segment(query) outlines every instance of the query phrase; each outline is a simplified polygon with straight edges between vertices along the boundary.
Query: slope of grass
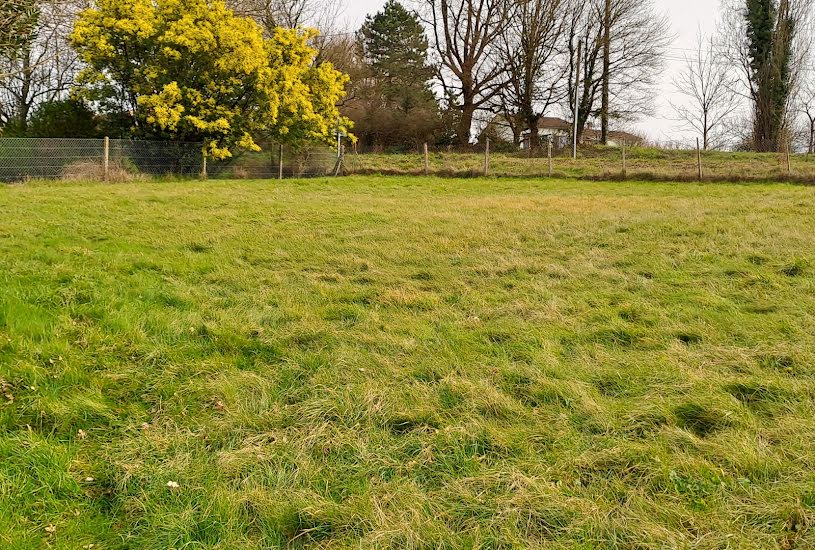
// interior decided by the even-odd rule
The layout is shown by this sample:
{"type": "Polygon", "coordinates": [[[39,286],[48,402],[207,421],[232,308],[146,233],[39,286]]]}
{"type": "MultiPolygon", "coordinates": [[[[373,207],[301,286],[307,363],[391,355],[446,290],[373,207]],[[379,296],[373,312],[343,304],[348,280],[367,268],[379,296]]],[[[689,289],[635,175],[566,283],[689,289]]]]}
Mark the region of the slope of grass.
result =
{"type": "Polygon", "coordinates": [[[813,548],[815,537],[815,190],[783,185],[687,185],[537,181],[352,178],[332,181],[139,183],[125,186],[47,184],[0,188],[0,547],[7,548],[522,548],[813,548]]]}
{"type": "MultiPolygon", "coordinates": [[[[769,154],[709,151],[702,154],[703,176],[704,181],[793,181],[809,183],[815,182],[815,156],[798,154],[791,157],[789,168],[784,154],[769,154]]],[[[698,177],[696,151],[672,150],[638,147],[627,151],[626,171],[628,179],[663,181],[695,181],[698,177]]],[[[560,177],[591,179],[621,179],[623,175],[622,151],[618,148],[588,147],[580,150],[577,160],[570,158],[568,150],[558,153],[553,160],[553,176],[560,177]]],[[[424,175],[424,156],[418,152],[413,154],[350,154],[346,156],[345,167],[350,174],[424,175]]],[[[531,177],[548,176],[549,169],[545,151],[539,151],[533,158],[522,152],[495,152],[491,154],[490,171],[492,176],[531,177]]],[[[484,175],[484,152],[464,153],[437,151],[429,156],[429,169],[431,174],[447,176],[484,175]]]]}

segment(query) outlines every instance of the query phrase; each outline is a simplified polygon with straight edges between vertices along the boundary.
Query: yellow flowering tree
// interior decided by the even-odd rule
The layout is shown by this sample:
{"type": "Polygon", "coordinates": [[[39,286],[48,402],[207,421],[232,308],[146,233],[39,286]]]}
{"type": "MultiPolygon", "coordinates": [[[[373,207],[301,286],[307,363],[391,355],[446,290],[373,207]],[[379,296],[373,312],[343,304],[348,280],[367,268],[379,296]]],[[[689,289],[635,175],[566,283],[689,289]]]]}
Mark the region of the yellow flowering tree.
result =
{"type": "Polygon", "coordinates": [[[95,7],[81,12],[70,39],[87,66],[80,76],[77,92],[91,100],[116,108],[132,117],[135,136],[152,138],[203,141],[209,154],[220,159],[229,157],[235,149],[258,150],[257,138],[269,137],[295,145],[311,141],[332,141],[338,119],[344,128],[351,124],[340,117],[336,104],[343,97],[347,78],[327,63],[315,65],[316,51],[308,45],[309,32],[278,28],[270,38],[264,38],[261,28],[251,19],[236,16],[221,0],[96,0],[95,7]]]}

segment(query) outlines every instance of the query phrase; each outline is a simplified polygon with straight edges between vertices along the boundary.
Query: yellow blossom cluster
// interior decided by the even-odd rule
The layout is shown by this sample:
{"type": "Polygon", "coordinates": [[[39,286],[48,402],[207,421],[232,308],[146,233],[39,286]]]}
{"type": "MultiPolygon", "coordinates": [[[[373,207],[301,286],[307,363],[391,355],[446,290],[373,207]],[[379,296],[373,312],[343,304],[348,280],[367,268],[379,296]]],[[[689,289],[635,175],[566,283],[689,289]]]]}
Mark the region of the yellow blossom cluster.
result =
{"type": "Polygon", "coordinates": [[[135,133],[141,137],[204,141],[207,154],[220,159],[230,157],[235,149],[260,150],[255,141],[261,136],[295,144],[312,141],[330,141],[339,121],[344,130],[351,123],[340,117],[336,104],[344,95],[348,78],[328,63],[315,64],[316,52],[309,44],[314,32],[279,28],[268,39],[254,20],[237,16],[220,0],[97,0],[94,7],[81,13],[70,38],[87,66],[79,79],[80,93],[95,101],[103,101],[132,116],[135,133]]]}

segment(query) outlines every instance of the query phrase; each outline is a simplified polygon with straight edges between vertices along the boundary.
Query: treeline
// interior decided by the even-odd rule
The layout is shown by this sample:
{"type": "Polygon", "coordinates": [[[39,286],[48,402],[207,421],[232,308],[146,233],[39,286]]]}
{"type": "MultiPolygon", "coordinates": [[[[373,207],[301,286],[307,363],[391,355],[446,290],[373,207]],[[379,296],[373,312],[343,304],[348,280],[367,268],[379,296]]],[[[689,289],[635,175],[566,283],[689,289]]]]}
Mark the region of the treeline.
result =
{"type": "Polygon", "coordinates": [[[741,149],[761,152],[803,149],[815,154],[815,70],[812,65],[813,0],[727,0],[722,3],[716,31],[707,36],[699,35],[696,48],[683,50],[672,47],[674,36],[670,23],[651,0],[417,0],[413,12],[390,0],[383,11],[369,19],[348,47],[357,53],[355,70],[364,77],[351,79],[358,104],[347,111],[359,125],[357,131],[367,142],[391,145],[435,137],[437,142],[454,142],[464,146],[481,132],[519,144],[523,138],[533,147],[539,144],[539,124],[544,117],[563,117],[582,143],[587,128],[596,129],[601,145],[609,142],[609,131],[654,114],[659,83],[667,61],[682,63],[673,80],[675,96],[684,98],[671,105],[680,129],[698,136],[703,149],[741,149]],[[400,90],[414,89],[416,98],[429,86],[438,102],[427,101],[415,118],[403,109],[403,135],[394,135],[392,118],[398,111],[382,86],[398,75],[433,75],[427,84],[398,79],[400,90]],[[411,63],[405,63],[392,52],[414,50],[411,63]],[[374,113],[383,108],[387,114],[379,118],[354,113],[374,113]],[[435,120],[435,132],[430,132],[429,120],[435,120]]]}
{"type": "Polygon", "coordinates": [[[424,143],[468,145],[475,136],[485,132],[519,145],[525,133],[530,144],[539,143],[539,122],[546,116],[577,117],[579,139],[588,126],[597,122],[602,129],[601,142],[606,143],[609,129],[653,112],[653,89],[664,66],[663,55],[672,38],[667,19],[657,13],[651,0],[426,0],[412,4],[413,10],[395,0],[389,0],[381,12],[369,17],[357,34],[330,43],[331,55],[351,77],[349,100],[342,110],[356,123],[355,132],[363,144],[385,148],[424,143]]]}
{"type": "Polygon", "coordinates": [[[668,61],[683,61],[673,85],[683,99],[672,106],[679,124],[700,138],[702,147],[778,151],[801,146],[815,153],[815,85],[811,65],[812,0],[725,0],[716,33],[698,38],[697,48],[676,53],[670,21],[657,10],[654,0],[409,0],[389,0],[379,12],[368,16],[360,29],[342,29],[340,0],[228,0],[224,11],[216,0],[194,0],[183,3],[158,0],[96,0],[7,0],[0,8],[0,124],[5,135],[134,135],[162,139],[214,139],[228,148],[259,136],[285,140],[328,139],[351,128],[362,147],[377,149],[415,148],[424,143],[465,146],[483,136],[537,146],[541,122],[546,117],[562,117],[581,140],[589,127],[605,145],[613,128],[619,129],[655,112],[658,84],[668,61]],[[225,74],[222,66],[236,54],[207,46],[207,39],[192,31],[193,45],[158,32],[144,39],[123,35],[120,27],[80,34],[92,11],[139,26],[135,4],[171,25],[192,13],[196,29],[210,25],[226,35],[237,32],[261,39],[265,65],[246,71],[258,58],[245,51],[225,74]],[[289,83],[268,81],[269,77],[293,80],[300,103],[291,96],[289,83]],[[206,78],[241,82],[224,91],[206,78]],[[226,118],[230,130],[217,130],[226,118]],[[294,72],[282,65],[299,63],[294,72]]]}

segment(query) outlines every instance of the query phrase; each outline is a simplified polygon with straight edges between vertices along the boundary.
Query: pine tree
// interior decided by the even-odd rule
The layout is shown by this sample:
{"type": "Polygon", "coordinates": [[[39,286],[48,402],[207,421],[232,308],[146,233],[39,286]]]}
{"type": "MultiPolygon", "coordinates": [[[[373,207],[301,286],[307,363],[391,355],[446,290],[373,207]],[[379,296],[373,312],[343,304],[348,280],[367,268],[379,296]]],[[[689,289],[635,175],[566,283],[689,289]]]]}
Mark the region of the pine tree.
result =
{"type": "Polygon", "coordinates": [[[428,101],[435,101],[427,84],[434,74],[427,62],[428,41],[417,15],[410,12],[396,0],[389,0],[382,11],[373,16],[368,16],[359,33],[359,44],[363,58],[370,68],[372,78],[378,82],[383,98],[392,106],[406,113],[417,106],[426,105],[428,101]]]}
{"type": "Polygon", "coordinates": [[[355,132],[363,146],[379,148],[397,148],[416,147],[423,142],[435,141],[440,125],[439,105],[429,85],[435,71],[428,63],[428,41],[417,15],[395,0],[389,0],[380,13],[367,17],[357,36],[359,58],[363,66],[352,93],[355,100],[346,111],[356,124],[355,132]]]}

